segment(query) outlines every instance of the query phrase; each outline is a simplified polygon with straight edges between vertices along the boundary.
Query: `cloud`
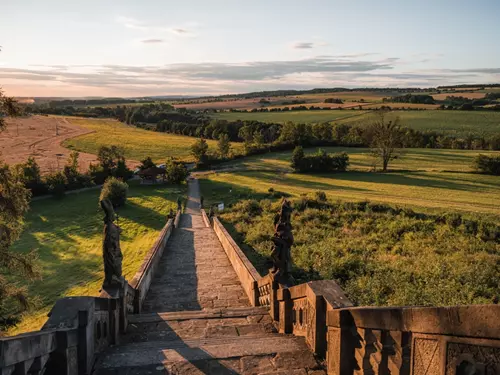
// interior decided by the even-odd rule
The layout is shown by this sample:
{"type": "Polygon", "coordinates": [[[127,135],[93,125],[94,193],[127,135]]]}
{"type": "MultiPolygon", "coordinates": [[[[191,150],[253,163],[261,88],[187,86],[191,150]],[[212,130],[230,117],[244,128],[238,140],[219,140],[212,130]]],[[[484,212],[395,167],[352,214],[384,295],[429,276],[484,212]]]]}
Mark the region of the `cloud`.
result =
{"type": "Polygon", "coordinates": [[[311,49],[315,47],[315,44],[311,42],[297,42],[292,45],[292,48],[297,49],[311,49]]]}
{"type": "Polygon", "coordinates": [[[127,28],[138,30],[146,31],[148,28],[144,23],[140,21],[130,17],[122,16],[117,16],[115,20],[116,20],[116,22],[122,25],[127,28]]]}
{"type": "MultiPolygon", "coordinates": [[[[0,67],[0,78],[5,85],[15,85],[28,87],[29,83],[40,87],[47,85],[69,90],[79,87],[84,95],[97,95],[113,92],[113,95],[126,95],[130,93],[145,95],[196,93],[229,93],[284,88],[345,87],[387,86],[426,87],[444,84],[485,83],[494,81],[500,72],[499,68],[485,68],[418,70],[404,70],[405,64],[397,57],[383,58],[368,58],[366,54],[350,54],[352,55],[319,56],[297,60],[253,61],[238,63],[218,62],[169,64],[160,66],[102,65],[64,65],[42,66],[26,68],[0,67]]],[[[143,39],[143,43],[160,43],[165,39],[143,39]]]]}
{"type": "Polygon", "coordinates": [[[182,28],[172,28],[171,31],[176,34],[181,35],[189,33],[190,32],[186,29],[182,28]]]}
{"type": "Polygon", "coordinates": [[[141,43],[148,44],[155,44],[162,43],[166,42],[162,39],[144,39],[146,40],[141,40],[141,43]]]}

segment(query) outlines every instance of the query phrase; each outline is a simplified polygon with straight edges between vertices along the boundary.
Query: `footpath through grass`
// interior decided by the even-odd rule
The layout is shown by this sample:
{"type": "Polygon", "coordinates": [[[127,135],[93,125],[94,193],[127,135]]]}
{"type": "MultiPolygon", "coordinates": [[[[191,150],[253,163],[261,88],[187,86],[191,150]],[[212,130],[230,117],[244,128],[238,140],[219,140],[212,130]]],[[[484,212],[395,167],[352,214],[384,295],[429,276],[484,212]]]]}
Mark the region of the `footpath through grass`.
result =
{"type": "MultiPolygon", "coordinates": [[[[47,313],[58,298],[72,296],[98,295],[103,279],[102,242],[103,220],[104,215],[98,204],[100,190],[96,189],[69,195],[60,200],[52,198],[33,202],[25,221],[25,228],[20,240],[14,244],[13,251],[26,251],[38,248],[39,260],[43,278],[29,285],[29,296],[38,298],[38,307],[23,317],[18,327],[11,330],[8,334],[17,334],[38,329],[45,323],[47,313]]],[[[130,280],[141,265],[145,255],[153,244],[165,223],[170,209],[176,209],[178,196],[185,195],[186,186],[143,186],[131,181],[126,206],[117,210],[119,217],[118,225],[122,228],[121,247],[123,255],[123,273],[126,279],[130,280]]],[[[18,280],[21,285],[24,281],[18,280]]]]}
{"type": "MultiPolygon", "coordinates": [[[[193,161],[190,152],[190,147],[196,140],[196,138],[187,136],[169,134],[145,130],[110,119],[93,119],[70,117],[66,117],[69,122],[81,127],[93,130],[95,132],[69,139],[63,142],[63,146],[79,151],[97,154],[100,147],[115,145],[123,148],[126,158],[139,161],[144,159],[149,156],[157,163],[164,163],[167,157],[175,157],[183,161],[193,161]]],[[[212,152],[216,149],[216,141],[206,140],[212,152]]],[[[233,149],[239,149],[242,145],[232,143],[233,149]]]]}

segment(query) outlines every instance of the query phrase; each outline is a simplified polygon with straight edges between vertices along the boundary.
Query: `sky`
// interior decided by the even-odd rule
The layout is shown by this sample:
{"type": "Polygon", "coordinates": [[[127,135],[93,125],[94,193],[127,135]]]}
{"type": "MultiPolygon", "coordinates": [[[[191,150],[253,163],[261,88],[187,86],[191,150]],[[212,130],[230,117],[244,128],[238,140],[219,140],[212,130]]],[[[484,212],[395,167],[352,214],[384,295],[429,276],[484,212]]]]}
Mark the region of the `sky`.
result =
{"type": "Polygon", "coordinates": [[[467,83],[500,83],[500,0],[494,0],[377,0],[300,0],[246,0],[140,0],[43,0],[0,0],[0,85],[8,96],[115,96],[130,97],[154,95],[207,95],[281,89],[308,89],[320,87],[429,87],[467,83]]]}

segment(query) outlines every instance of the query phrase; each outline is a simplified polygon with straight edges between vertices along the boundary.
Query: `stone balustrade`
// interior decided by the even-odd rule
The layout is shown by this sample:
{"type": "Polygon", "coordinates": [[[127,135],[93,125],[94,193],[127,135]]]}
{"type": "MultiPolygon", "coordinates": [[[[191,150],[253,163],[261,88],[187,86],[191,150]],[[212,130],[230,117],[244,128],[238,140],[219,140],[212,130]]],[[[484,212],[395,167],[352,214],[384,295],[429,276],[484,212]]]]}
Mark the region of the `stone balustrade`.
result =
{"type": "Polygon", "coordinates": [[[335,310],[328,312],[328,366],[329,374],[345,374],[458,375],[487,375],[500,374],[500,305],[471,305],[470,306],[381,308],[363,307],[335,310]]]}
{"type": "Polygon", "coordinates": [[[170,218],[163,228],[157,240],[146,256],[141,267],[129,285],[125,280],[123,285],[101,291],[100,297],[68,297],[57,300],[49,314],[49,318],[40,331],[31,332],[11,337],[0,338],[0,375],[49,374],[72,375],[76,374],[85,375],[90,374],[97,354],[104,350],[110,345],[118,344],[120,333],[126,332],[128,321],[128,314],[140,312],[143,301],[174,225],[181,218],[178,210],[175,220],[170,218]]]}
{"type": "Polygon", "coordinates": [[[366,375],[370,374],[403,375],[500,375],[500,305],[480,305],[445,307],[391,307],[387,308],[367,307],[354,307],[342,290],[333,280],[314,281],[290,287],[282,286],[275,282],[270,274],[261,277],[217,218],[213,218],[213,226],[237,274],[245,288],[253,306],[269,306],[270,314],[282,333],[305,337],[307,344],[317,355],[326,359],[328,374],[337,375],[366,375]]]}
{"type": "Polygon", "coordinates": [[[180,215],[180,211],[178,211],[175,219],[169,219],[164,227],[155,243],[146,255],[146,256],[141,266],[130,283],[130,286],[136,293],[129,292],[130,295],[134,294],[133,311],[135,313],[140,313],[143,302],[151,284],[152,279],[159,263],[168,240],[174,227],[176,222],[178,223],[180,215]]]}

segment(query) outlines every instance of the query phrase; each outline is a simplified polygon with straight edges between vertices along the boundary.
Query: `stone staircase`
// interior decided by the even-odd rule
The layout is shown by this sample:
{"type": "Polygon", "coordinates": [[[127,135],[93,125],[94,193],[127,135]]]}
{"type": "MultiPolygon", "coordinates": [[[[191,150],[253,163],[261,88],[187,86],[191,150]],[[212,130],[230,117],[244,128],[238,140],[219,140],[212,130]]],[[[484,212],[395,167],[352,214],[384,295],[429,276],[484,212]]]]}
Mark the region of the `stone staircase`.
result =
{"type": "Polygon", "coordinates": [[[304,338],[277,334],[266,308],[236,308],[234,309],[176,312],[138,315],[131,318],[128,331],[120,345],[111,348],[99,357],[94,375],[125,374],[259,374],[324,374],[321,365],[317,362],[305,343],[304,338]]]}
{"type": "Polygon", "coordinates": [[[120,344],[111,347],[99,355],[94,368],[94,375],[181,374],[324,374],[323,366],[316,360],[303,338],[291,335],[278,334],[268,310],[262,307],[252,307],[229,260],[212,228],[206,226],[200,213],[198,183],[194,181],[189,183],[189,198],[186,213],[182,215],[179,227],[175,229],[167,245],[144,303],[142,314],[129,316],[129,323],[126,334],[120,336],[120,344]]]}

